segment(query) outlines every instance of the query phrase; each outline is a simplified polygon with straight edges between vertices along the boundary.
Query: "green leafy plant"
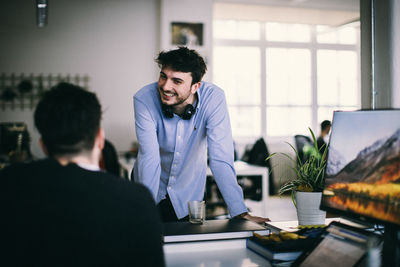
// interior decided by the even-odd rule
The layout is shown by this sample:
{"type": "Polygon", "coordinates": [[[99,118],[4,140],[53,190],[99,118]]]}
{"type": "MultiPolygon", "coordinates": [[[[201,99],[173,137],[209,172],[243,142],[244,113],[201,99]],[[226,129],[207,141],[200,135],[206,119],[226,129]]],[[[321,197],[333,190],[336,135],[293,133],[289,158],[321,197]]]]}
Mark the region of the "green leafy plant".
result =
{"type": "MultiPolygon", "coordinates": [[[[287,182],[283,184],[280,188],[278,192],[280,195],[289,192],[291,193],[291,196],[294,203],[296,205],[294,196],[296,191],[307,192],[322,192],[324,186],[324,182],[326,162],[326,158],[327,150],[326,146],[322,147],[319,152],[315,136],[312,130],[309,128],[314,144],[313,146],[306,148],[306,160],[302,161],[300,158],[299,153],[294,146],[286,142],[292,149],[295,152],[296,158],[295,160],[291,155],[284,153],[279,153],[283,155],[295,163],[295,167],[292,167],[295,173],[295,177],[294,177],[287,182]]],[[[266,160],[268,160],[278,153],[272,153],[266,160]]]]}

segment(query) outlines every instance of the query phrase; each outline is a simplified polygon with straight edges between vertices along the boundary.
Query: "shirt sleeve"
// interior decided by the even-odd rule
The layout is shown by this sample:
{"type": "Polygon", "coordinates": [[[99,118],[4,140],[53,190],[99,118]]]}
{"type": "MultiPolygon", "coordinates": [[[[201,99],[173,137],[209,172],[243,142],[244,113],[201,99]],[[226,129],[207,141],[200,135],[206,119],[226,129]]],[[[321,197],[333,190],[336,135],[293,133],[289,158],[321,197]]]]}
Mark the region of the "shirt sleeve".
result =
{"type": "Polygon", "coordinates": [[[213,105],[208,108],[212,110],[208,117],[206,128],[207,130],[207,138],[209,158],[209,164],[215,180],[220,191],[228,207],[230,213],[232,217],[236,216],[247,211],[246,207],[243,200],[243,192],[240,186],[238,185],[233,163],[234,161],[234,149],[229,116],[223,91],[220,91],[219,96],[214,98],[213,105]]]}
{"type": "Polygon", "coordinates": [[[155,119],[154,121],[150,111],[143,102],[136,98],[134,98],[135,125],[137,138],[139,143],[139,148],[137,160],[135,164],[134,177],[135,181],[145,185],[151,192],[156,201],[159,187],[161,171],[159,147],[157,136],[155,119]]]}

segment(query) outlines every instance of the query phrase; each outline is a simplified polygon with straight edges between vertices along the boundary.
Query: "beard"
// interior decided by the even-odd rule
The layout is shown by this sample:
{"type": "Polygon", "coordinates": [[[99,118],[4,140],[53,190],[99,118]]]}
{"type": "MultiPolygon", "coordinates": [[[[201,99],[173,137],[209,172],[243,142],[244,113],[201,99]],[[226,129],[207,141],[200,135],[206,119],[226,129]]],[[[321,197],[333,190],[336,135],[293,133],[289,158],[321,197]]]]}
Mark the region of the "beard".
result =
{"type": "Polygon", "coordinates": [[[178,106],[186,102],[191,95],[191,94],[190,90],[187,95],[181,95],[181,96],[176,94],[175,92],[175,95],[171,97],[176,99],[174,103],[167,103],[170,101],[166,101],[163,99],[163,95],[162,95],[164,91],[162,87],[159,87],[159,93],[160,99],[163,105],[167,106],[172,107],[178,106]]]}

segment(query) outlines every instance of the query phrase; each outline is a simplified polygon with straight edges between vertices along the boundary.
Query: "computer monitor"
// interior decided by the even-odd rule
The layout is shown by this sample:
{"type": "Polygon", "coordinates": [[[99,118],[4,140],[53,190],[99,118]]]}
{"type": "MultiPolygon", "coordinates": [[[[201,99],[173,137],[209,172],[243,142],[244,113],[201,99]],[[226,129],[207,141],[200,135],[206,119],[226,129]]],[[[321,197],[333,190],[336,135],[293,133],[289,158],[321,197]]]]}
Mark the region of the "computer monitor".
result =
{"type": "Polygon", "coordinates": [[[321,202],[321,209],[365,221],[381,224],[385,226],[384,243],[384,254],[393,253],[385,251],[398,246],[397,233],[400,228],[400,110],[386,110],[336,111],[333,116],[331,133],[328,150],[325,185],[321,202]]]}

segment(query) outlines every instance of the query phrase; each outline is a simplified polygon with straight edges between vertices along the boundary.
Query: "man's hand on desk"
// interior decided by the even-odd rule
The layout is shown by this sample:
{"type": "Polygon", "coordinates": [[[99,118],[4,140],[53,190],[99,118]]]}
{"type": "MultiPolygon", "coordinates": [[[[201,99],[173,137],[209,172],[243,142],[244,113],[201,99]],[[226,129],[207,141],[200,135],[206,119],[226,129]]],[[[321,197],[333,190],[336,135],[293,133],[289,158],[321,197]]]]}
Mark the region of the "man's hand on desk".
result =
{"type": "Polygon", "coordinates": [[[253,216],[246,212],[247,213],[243,213],[235,217],[241,218],[258,223],[259,224],[263,224],[265,222],[269,222],[270,220],[269,218],[265,218],[256,216],[253,216]]]}

